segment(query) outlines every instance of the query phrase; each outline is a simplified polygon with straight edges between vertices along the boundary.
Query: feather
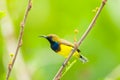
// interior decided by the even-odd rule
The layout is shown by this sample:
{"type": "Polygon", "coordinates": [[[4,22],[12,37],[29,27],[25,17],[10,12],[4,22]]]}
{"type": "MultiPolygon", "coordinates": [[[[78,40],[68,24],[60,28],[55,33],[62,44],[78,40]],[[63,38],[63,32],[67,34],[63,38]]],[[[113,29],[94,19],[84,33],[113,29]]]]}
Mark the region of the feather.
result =
{"type": "MultiPolygon", "coordinates": [[[[70,42],[66,40],[62,39],[60,39],[59,42],[61,44],[63,44],[74,48],[75,47],[74,44],[73,44],[70,42]]],[[[77,49],[78,52],[81,52],[79,51],[81,50],[77,49]]]]}
{"type": "Polygon", "coordinates": [[[74,45],[68,41],[63,39],[61,39],[60,38],[59,43],[62,44],[69,46],[74,47],[74,45]]]}

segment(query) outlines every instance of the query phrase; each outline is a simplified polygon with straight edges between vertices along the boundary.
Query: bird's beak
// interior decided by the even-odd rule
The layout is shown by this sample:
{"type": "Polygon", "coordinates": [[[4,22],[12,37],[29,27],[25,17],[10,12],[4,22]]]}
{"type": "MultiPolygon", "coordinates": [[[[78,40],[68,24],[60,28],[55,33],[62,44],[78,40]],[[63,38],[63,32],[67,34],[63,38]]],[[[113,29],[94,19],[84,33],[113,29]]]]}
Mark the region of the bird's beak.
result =
{"type": "Polygon", "coordinates": [[[38,37],[44,38],[48,38],[46,37],[48,36],[42,35],[38,37]]]}

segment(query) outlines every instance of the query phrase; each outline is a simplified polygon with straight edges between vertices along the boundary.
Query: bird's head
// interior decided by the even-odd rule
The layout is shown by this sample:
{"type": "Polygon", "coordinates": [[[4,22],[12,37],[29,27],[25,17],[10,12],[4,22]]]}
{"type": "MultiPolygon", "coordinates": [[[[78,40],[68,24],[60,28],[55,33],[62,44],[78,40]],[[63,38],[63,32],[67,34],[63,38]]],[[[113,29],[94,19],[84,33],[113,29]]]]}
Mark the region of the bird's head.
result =
{"type": "Polygon", "coordinates": [[[45,38],[51,43],[54,42],[59,42],[60,38],[56,35],[54,34],[50,34],[46,36],[45,35],[39,36],[45,38]]]}

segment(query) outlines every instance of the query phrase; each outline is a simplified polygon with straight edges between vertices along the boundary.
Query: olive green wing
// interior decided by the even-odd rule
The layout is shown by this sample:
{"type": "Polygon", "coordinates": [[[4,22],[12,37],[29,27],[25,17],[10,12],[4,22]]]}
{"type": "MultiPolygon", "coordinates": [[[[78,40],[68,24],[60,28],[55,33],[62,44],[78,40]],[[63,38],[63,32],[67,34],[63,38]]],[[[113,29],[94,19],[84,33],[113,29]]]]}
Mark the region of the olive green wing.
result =
{"type": "MultiPolygon", "coordinates": [[[[60,39],[59,43],[62,44],[73,47],[74,48],[75,47],[74,44],[73,44],[70,42],[66,40],[62,39],[60,39]]],[[[81,52],[79,51],[81,50],[77,49],[78,52],[81,52]]]]}

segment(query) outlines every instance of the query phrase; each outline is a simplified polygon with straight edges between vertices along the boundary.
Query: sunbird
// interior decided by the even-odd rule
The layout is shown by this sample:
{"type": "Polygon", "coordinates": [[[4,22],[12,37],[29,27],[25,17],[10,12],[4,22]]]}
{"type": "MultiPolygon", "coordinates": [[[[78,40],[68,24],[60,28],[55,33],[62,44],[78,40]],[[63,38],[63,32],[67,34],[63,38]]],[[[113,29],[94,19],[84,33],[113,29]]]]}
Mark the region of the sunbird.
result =
{"type": "MultiPolygon", "coordinates": [[[[56,35],[54,34],[50,34],[46,36],[45,35],[39,36],[42,37],[48,40],[50,44],[51,49],[57,53],[65,57],[66,58],[67,58],[71,51],[72,50],[74,50],[72,49],[76,46],[75,45],[66,40],[60,38],[56,35]]],[[[73,55],[74,56],[79,59],[81,60],[79,61],[82,61],[84,63],[88,61],[87,58],[80,54],[80,50],[78,48],[73,55]]]]}

